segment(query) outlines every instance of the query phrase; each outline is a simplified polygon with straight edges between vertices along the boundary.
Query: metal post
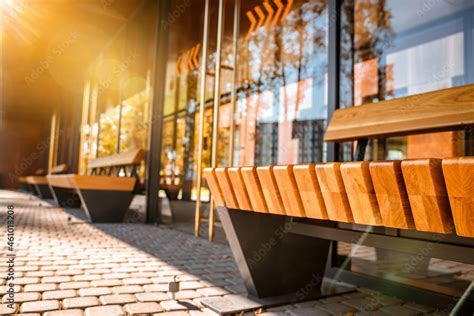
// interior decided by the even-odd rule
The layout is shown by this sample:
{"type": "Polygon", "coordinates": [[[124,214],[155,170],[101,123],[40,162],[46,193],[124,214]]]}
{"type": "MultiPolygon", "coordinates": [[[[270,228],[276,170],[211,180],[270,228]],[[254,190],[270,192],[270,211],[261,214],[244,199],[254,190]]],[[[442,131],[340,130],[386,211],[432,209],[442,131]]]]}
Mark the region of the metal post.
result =
{"type": "MultiPolygon", "coordinates": [[[[216,54],[215,75],[215,80],[214,97],[212,138],[211,155],[211,167],[214,168],[217,166],[217,144],[218,138],[219,118],[220,96],[221,65],[221,56],[223,35],[224,25],[224,18],[225,0],[219,0],[218,19],[217,42],[216,54]]],[[[214,202],[212,198],[210,203],[209,218],[209,234],[208,236],[210,241],[212,241],[214,237],[214,225],[215,217],[214,202]]]]}
{"type": "Polygon", "coordinates": [[[119,115],[118,120],[117,135],[116,148],[116,152],[117,154],[120,153],[120,146],[121,140],[120,142],[121,135],[122,123],[121,125],[122,119],[123,101],[121,97],[121,101],[119,105],[119,115]]]}
{"type": "Polygon", "coordinates": [[[57,129],[58,115],[57,110],[54,110],[51,120],[50,134],[49,145],[49,149],[48,170],[48,174],[50,174],[52,169],[56,164],[57,150],[57,129]]]}
{"type": "Polygon", "coordinates": [[[200,92],[199,133],[198,146],[197,169],[197,197],[195,215],[195,236],[199,236],[201,216],[200,210],[201,206],[201,197],[202,175],[202,165],[203,143],[204,122],[205,108],[205,104],[206,80],[207,66],[206,68],[208,45],[209,12],[210,0],[205,0],[204,19],[204,24],[203,35],[201,69],[200,82],[201,80],[200,92]]]}
{"type": "Polygon", "coordinates": [[[154,52],[154,59],[153,90],[149,122],[148,147],[147,156],[146,181],[145,187],[146,189],[146,223],[159,223],[161,220],[161,206],[158,195],[160,184],[161,151],[163,128],[162,129],[165,88],[167,55],[168,51],[168,25],[167,21],[170,5],[170,0],[160,0],[157,5],[158,10],[155,33],[156,38],[154,52]]]}
{"type": "Polygon", "coordinates": [[[240,20],[239,22],[240,14],[240,0],[235,0],[234,6],[233,41],[233,73],[231,87],[231,110],[230,125],[229,148],[229,166],[233,167],[234,159],[234,152],[235,130],[235,115],[237,96],[236,94],[237,90],[236,86],[237,84],[237,68],[238,60],[237,62],[238,54],[238,44],[239,32],[240,20]]]}

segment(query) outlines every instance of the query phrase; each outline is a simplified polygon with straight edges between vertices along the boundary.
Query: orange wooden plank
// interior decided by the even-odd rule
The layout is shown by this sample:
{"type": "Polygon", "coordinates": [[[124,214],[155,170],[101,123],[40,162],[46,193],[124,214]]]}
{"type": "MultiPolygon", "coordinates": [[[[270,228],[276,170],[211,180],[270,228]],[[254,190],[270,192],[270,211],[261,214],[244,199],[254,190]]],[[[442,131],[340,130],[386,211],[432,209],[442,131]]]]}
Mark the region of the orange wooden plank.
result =
{"type": "Polygon", "coordinates": [[[415,226],[403,178],[401,167],[401,161],[374,161],[369,164],[371,176],[384,226],[403,229],[414,229],[415,226]]]}
{"type": "Polygon", "coordinates": [[[329,219],[318,180],[316,175],[315,164],[307,164],[305,165],[296,165],[293,167],[293,171],[300,195],[305,211],[306,216],[310,218],[321,219],[329,219]]]}
{"type": "Polygon", "coordinates": [[[239,207],[239,209],[244,210],[248,210],[252,211],[253,209],[252,205],[250,201],[246,186],[242,175],[241,168],[234,167],[236,168],[228,168],[228,175],[234,191],[239,207]]]}
{"type": "Polygon", "coordinates": [[[257,172],[268,209],[269,212],[275,214],[285,215],[285,209],[283,203],[273,172],[273,166],[266,166],[264,167],[257,167],[257,172]]]}
{"type": "Polygon", "coordinates": [[[273,169],[274,176],[278,187],[285,210],[286,214],[290,216],[306,217],[304,208],[298,189],[294,175],[292,165],[283,165],[281,166],[274,166],[273,169]]]}
{"type": "Polygon", "coordinates": [[[222,192],[216,176],[214,168],[205,168],[203,172],[203,176],[207,181],[209,188],[211,192],[211,198],[213,198],[216,205],[217,206],[225,206],[225,204],[222,192]]]}
{"type": "Polygon", "coordinates": [[[341,164],[341,173],[345,188],[352,212],[354,218],[354,222],[358,224],[371,225],[382,225],[382,220],[371,178],[369,168],[369,162],[363,161],[357,162],[346,162],[341,164]]]}
{"type": "Polygon", "coordinates": [[[404,160],[401,165],[404,179],[415,224],[417,230],[439,233],[451,233],[453,229],[452,221],[446,187],[443,176],[441,161],[440,159],[419,159],[415,160],[404,160]]]}
{"type": "Polygon", "coordinates": [[[340,167],[341,163],[335,162],[334,163],[316,164],[316,174],[319,182],[329,219],[337,221],[353,223],[354,221],[347,195],[342,178],[340,167]]]}
{"type": "Polygon", "coordinates": [[[393,136],[410,134],[432,131],[442,131],[448,129],[460,129],[464,126],[474,123],[474,85],[472,84],[415,95],[356,106],[337,110],[333,115],[325,135],[324,141],[343,141],[380,136],[393,136]]]}
{"type": "Polygon", "coordinates": [[[242,167],[241,170],[242,178],[245,184],[253,210],[257,212],[268,213],[268,209],[260,182],[259,178],[257,174],[256,167],[242,167]]]}
{"type": "Polygon", "coordinates": [[[229,178],[228,172],[227,168],[216,168],[215,170],[215,174],[222,192],[225,203],[228,208],[236,209],[240,208],[239,207],[233,188],[229,178]]]}
{"type": "Polygon", "coordinates": [[[474,157],[460,157],[458,158],[452,158],[443,160],[442,165],[445,180],[455,226],[456,232],[459,236],[470,237],[474,237],[474,157]]]}

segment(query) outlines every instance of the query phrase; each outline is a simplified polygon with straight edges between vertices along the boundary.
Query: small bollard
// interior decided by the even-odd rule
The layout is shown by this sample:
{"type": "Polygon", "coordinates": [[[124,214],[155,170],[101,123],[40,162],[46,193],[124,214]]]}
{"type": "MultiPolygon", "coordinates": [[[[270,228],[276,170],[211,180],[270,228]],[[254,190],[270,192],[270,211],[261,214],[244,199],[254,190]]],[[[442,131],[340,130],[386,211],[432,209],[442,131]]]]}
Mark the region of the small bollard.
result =
{"type": "Polygon", "coordinates": [[[173,300],[175,300],[175,293],[179,291],[180,287],[179,281],[178,281],[176,276],[173,276],[168,284],[168,296],[173,300]]]}

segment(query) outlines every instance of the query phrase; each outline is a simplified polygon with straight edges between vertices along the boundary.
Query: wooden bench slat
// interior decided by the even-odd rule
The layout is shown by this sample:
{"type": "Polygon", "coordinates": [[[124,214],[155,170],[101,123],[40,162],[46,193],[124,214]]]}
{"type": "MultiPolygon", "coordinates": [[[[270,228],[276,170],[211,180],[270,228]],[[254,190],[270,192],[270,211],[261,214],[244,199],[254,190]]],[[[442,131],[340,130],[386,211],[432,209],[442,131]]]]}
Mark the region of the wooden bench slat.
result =
{"type": "Polygon", "coordinates": [[[257,172],[261,185],[267,206],[268,206],[268,212],[274,214],[285,215],[285,209],[283,203],[273,172],[273,166],[266,166],[264,167],[257,167],[257,172]]]}
{"type": "Polygon", "coordinates": [[[131,151],[113,155],[104,157],[100,157],[89,161],[87,165],[87,169],[104,168],[115,167],[120,166],[131,165],[135,165],[140,164],[145,157],[146,152],[142,149],[139,149],[131,151]]]}
{"type": "Polygon", "coordinates": [[[347,162],[341,164],[341,173],[347,195],[355,223],[367,225],[382,225],[382,220],[370,174],[369,167],[369,162],[347,162]]]}
{"type": "Polygon", "coordinates": [[[73,180],[74,174],[69,174],[71,175],[48,175],[47,178],[50,185],[54,187],[65,188],[70,189],[74,189],[75,187],[73,180]]]}
{"type": "Polygon", "coordinates": [[[459,236],[470,237],[474,237],[474,157],[460,157],[458,158],[443,159],[442,166],[445,180],[456,231],[459,236]]]}
{"type": "Polygon", "coordinates": [[[432,92],[352,107],[336,110],[327,129],[324,140],[338,142],[364,138],[393,136],[447,130],[459,129],[467,125],[474,124],[474,84],[432,92]]]}
{"type": "Polygon", "coordinates": [[[255,212],[268,213],[268,207],[266,202],[261,184],[257,172],[256,167],[243,167],[240,168],[243,180],[247,189],[247,192],[249,196],[249,199],[252,205],[252,208],[255,212]]]}
{"type": "Polygon", "coordinates": [[[453,229],[452,219],[450,209],[448,197],[442,170],[441,159],[418,159],[414,160],[404,160],[401,165],[404,179],[415,224],[417,230],[438,233],[451,233],[453,229]]]}
{"type": "Polygon", "coordinates": [[[403,178],[401,167],[401,161],[374,161],[369,163],[370,172],[384,226],[403,229],[414,229],[415,226],[403,178]]]}
{"type": "Polygon", "coordinates": [[[235,195],[234,190],[230,181],[227,168],[216,168],[215,170],[215,174],[222,192],[225,203],[228,208],[236,209],[240,208],[238,203],[235,195]]]}
{"type": "Polygon", "coordinates": [[[274,166],[273,171],[276,183],[278,187],[285,210],[286,215],[300,217],[304,217],[306,216],[304,208],[298,189],[294,175],[292,165],[283,165],[279,166],[274,166]]]}
{"type": "Polygon", "coordinates": [[[47,178],[44,176],[27,176],[26,179],[27,183],[32,184],[48,184],[47,178]]]}
{"type": "Polygon", "coordinates": [[[68,164],[62,164],[54,166],[51,170],[51,174],[58,174],[63,173],[67,171],[69,167],[68,164]]]}
{"type": "Polygon", "coordinates": [[[300,195],[305,211],[306,216],[310,218],[321,219],[329,219],[322,195],[320,186],[316,175],[315,164],[308,164],[306,165],[296,165],[293,167],[293,171],[300,195]]]}
{"type": "Polygon", "coordinates": [[[241,168],[236,167],[228,168],[228,175],[234,191],[239,206],[238,209],[252,211],[253,209],[245,183],[243,179],[241,168]]]}
{"type": "Polygon", "coordinates": [[[225,206],[225,203],[222,192],[220,187],[216,176],[215,171],[213,168],[205,168],[203,172],[203,176],[207,181],[209,188],[211,192],[211,198],[214,199],[216,206],[225,206]]]}
{"type": "Polygon", "coordinates": [[[330,220],[353,223],[354,221],[347,195],[342,178],[340,167],[341,163],[336,162],[334,163],[316,164],[316,172],[328,215],[330,220]]]}

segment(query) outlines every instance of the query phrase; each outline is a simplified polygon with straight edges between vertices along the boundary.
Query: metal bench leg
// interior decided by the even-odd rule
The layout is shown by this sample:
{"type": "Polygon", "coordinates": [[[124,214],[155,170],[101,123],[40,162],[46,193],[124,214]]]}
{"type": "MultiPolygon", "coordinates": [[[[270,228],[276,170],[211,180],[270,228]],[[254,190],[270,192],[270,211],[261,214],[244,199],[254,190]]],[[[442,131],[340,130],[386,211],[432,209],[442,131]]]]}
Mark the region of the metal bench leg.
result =
{"type": "Polygon", "coordinates": [[[39,197],[44,200],[49,199],[53,199],[53,196],[49,187],[48,184],[35,184],[38,194],[39,197]]]}
{"type": "Polygon", "coordinates": [[[78,208],[81,206],[81,202],[78,195],[77,194],[74,190],[70,189],[56,187],[50,186],[51,191],[55,201],[60,207],[67,208],[78,208]]]}
{"type": "Polygon", "coordinates": [[[134,196],[131,191],[118,191],[96,190],[88,190],[78,189],[77,192],[80,198],[83,207],[92,222],[103,223],[122,222],[123,218],[131,203],[134,196]]]}
{"type": "Polygon", "coordinates": [[[240,295],[231,295],[221,298],[211,298],[202,300],[202,304],[221,314],[230,314],[253,310],[260,308],[296,303],[302,301],[353,292],[353,288],[337,285],[323,280],[331,241],[289,233],[292,224],[286,216],[282,216],[237,210],[230,210],[224,207],[217,207],[228,240],[248,293],[247,297],[240,295]]]}

